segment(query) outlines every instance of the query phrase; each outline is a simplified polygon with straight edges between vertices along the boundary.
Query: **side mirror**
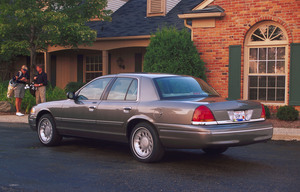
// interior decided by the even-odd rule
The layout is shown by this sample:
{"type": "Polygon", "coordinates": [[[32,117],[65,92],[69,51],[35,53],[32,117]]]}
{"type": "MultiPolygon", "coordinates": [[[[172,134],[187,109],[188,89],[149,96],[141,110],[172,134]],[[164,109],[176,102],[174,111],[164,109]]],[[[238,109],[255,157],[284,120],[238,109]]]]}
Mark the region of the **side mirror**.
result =
{"type": "Polygon", "coordinates": [[[70,99],[75,100],[75,93],[73,92],[68,92],[67,94],[67,98],[70,99]]]}

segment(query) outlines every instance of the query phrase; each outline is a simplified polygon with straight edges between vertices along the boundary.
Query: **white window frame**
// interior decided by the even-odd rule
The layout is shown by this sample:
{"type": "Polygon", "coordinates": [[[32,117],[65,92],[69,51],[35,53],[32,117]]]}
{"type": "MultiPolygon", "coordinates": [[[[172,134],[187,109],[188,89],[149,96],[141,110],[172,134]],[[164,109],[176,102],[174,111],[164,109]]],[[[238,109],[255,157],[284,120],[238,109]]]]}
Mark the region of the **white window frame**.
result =
{"type": "MultiPolygon", "coordinates": [[[[275,105],[280,106],[287,105],[288,103],[288,92],[289,66],[288,59],[289,51],[288,36],[286,31],[283,26],[275,22],[271,21],[264,21],[266,22],[261,22],[256,25],[249,30],[245,39],[244,48],[244,74],[243,97],[244,101],[249,99],[249,64],[250,48],[259,48],[280,47],[285,47],[285,74],[284,72],[285,78],[285,95],[284,102],[261,101],[259,101],[266,105],[275,105]],[[261,41],[251,42],[251,38],[252,34],[262,25],[273,25],[279,28],[283,31],[283,35],[285,36],[286,40],[276,41],[261,41]]],[[[261,73],[255,75],[260,76],[277,76],[280,74],[275,74],[273,75],[261,73]]],[[[252,74],[250,75],[254,75],[256,74],[252,74]]]]}
{"type": "Polygon", "coordinates": [[[85,55],[84,58],[84,69],[83,71],[84,75],[83,73],[84,78],[84,82],[86,82],[87,84],[86,78],[86,74],[89,73],[102,73],[102,77],[103,75],[103,59],[102,54],[100,55],[98,54],[91,54],[89,55],[85,55]],[[87,61],[87,57],[99,57],[101,56],[101,58],[102,62],[101,60],[102,69],[97,71],[88,71],[86,70],[87,64],[86,59],[87,61]]]}

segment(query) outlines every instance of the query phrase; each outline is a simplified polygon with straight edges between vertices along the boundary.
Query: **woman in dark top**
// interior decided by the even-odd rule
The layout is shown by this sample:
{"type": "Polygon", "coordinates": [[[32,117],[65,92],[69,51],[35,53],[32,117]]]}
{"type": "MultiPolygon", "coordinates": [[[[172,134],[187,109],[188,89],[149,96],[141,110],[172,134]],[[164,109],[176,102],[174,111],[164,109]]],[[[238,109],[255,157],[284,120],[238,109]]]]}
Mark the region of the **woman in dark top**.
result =
{"type": "Polygon", "coordinates": [[[24,98],[25,92],[25,86],[29,79],[29,74],[27,73],[28,69],[26,65],[23,65],[21,69],[15,77],[17,84],[14,90],[14,95],[16,99],[15,103],[16,105],[16,115],[19,116],[23,116],[25,115],[21,113],[21,107],[22,99],[24,98]]]}

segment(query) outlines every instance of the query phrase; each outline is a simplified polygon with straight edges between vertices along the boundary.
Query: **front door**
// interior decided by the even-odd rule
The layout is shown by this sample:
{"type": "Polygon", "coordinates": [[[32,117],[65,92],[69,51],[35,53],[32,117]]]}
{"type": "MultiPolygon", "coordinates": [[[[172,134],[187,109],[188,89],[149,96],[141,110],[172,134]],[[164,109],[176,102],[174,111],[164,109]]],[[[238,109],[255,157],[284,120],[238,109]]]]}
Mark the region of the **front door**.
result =
{"type": "Polygon", "coordinates": [[[100,98],[106,87],[112,78],[101,78],[93,81],[80,90],[75,100],[68,100],[64,103],[62,111],[62,115],[60,123],[58,126],[62,129],[66,131],[84,131],[84,132],[88,131],[93,132],[98,131],[96,126],[97,114],[97,107],[101,102],[100,98]]]}
{"type": "Polygon", "coordinates": [[[142,72],[142,69],[143,57],[141,53],[136,53],[135,56],[135,72],[142,72]]]}

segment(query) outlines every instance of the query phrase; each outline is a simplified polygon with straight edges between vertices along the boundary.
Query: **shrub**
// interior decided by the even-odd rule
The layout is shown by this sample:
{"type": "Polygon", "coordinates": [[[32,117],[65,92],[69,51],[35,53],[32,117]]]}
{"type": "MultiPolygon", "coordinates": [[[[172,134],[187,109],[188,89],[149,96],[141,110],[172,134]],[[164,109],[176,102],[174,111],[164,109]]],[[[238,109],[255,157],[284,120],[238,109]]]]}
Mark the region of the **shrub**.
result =
{"type": "Polygon", "coordinates": [[[265,112],[267,120],[268,119],[269,119],[271,115],[270,116],[270,111],[268,107],[269,106],[264,105],[265,112]]]}
{"type": "Polygon", "coordinates": [[[66,95],[63,89],[57,88],[59,87],[55,87],[46,92],[46,100],[49,101],[61,100],[66,99],[66,95]]]}
{"type": "Polygon", "coordinates": [[[283,106],[279,108],[276,115],[280,120],[289,121],[293,121],[298,119],[299,113],[293,106],[283,106]]]}
{"type": "Polygon", "coordinates": [[[8,85],[9,81],[2,81],[4,82],[0,82],[0,101],[9,101],[11,104],[13,100],[13,98],[7,98],[7,93],[8,85]]]}
{"type": "Polygon", "coordinates": [[[70,92],[75,92],[83,86],[85,85],[85,83],[79,82],[70,82],[66,85],[65,89],[65,93],[70,92]]]}
{"type": "Polygon", "coordinates": [[[2,81],[4,82],[0,82],[0,101],[7,101],[12,104],[13,107],[15,107],[15,103],[14,100],[15,102],[14,98],[7,98],[7,93],[8,85],[9,81],[2,81]]]}
{"type": "Polygon", "coordinates": [[[180,31],[173,27],[166,27],[162,29],[157,31],[151,39],[150,44],[147,48],[144,61],[144,72],[167,73],[185,75],[189,75],[206,79],[205,72],[204,62],[200,58],[198,52],[191,39],[190,33],[186,29],[180,30],[180,31]]]}
{"type": "MultiPolygon", "coordinates": [[[[22,101],[21,107],[22,111],[25,111],[25,113],[29,113],[31,109],[35,104],[36,106],[36,102],[35,97],[34,97],[30,94],[29,90],[25,90],[25,95],[22,101]]],[[[48,91],[47,89],[46,93],[46,95],[48,91]]]]}

